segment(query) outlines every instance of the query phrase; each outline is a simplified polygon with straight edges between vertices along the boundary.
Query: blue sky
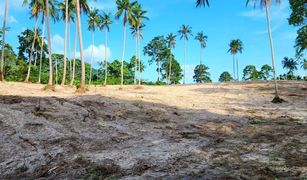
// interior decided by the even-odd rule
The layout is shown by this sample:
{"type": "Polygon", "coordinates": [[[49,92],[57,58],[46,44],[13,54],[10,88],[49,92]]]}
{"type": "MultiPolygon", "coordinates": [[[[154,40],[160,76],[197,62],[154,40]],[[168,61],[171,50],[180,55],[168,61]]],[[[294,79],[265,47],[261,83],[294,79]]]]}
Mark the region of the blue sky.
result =
{"type": "MultiPolygon", "coordinates": [[[[242,71],[245,66],[251,64],[255,65],[258,69],[265,64],[271,65],[271,61],[265,13],[265,9],[254,9],[252,5],[245,7],[245,0],[215,0],[211,2],[210,8],[195,8],[195,0],[166,0],[162,1],[150,0],[139,0],[139,2],[148,12],[149,21],[146,21],[146,27],[143,32],[144,39],[141,43],[143,47],[154,37],[158,35],[166,35],[170,33],[176,33],[182,24],[190,25],[194,36],[201,30],[208,36],[207,48],[204,50],[203,61],[210,69],[211,76],[214,81],[218,80],[220,74],[224,71],[232,72],[232,57],[227,51],[230,40],[239,38],[243,41],[244,47],[243,53],[238,56],[239,60],[240,78],[242,78],[242,71]]],[[[277,71],[278,74],[286,72],[282,67],[281,62],[284,56],[294,57],[295,51],[293,47],[296,35],[296,28],[288,25],[287,19],[290,14],[290,10],[288,1],[284,0],[280,6],[273,5],[270,11],[271,15],[273,36],[275,48],[277,71]]],[[[16,49],[18,45],[17,35],[26,28],[33,28],[34,24],[34,20],[29,18],[29,11],[26,7],[22,7],[22,0],[9,0],[9,10],[8,25],[11,29],[7,34],[7,40],[16,49]]],[[[121,59],[123,32],[122,20],[114,20],[109,37],[109,60],[121,59]]],[[[193,83],[192,79],[194,67],[199,63],[199,43],[192,36],[188,43],[186,74],[186,82],[193,83]]],[[[52,43],[52,48],[55,53],[63,53],[64,22],[51,23],[52,43]]],[[[104,59],[104,45],[105,37],[104,32],[95,31],[95,64],[104,59]]],[[[87,17],[82,15],[82,26],[85,55],[86,60],[90,63],[91,37],[91,33],[87,29],[87,17]]],[[[98,0],[95,2],[91,2],[91,6],[114,13],[116,12],[115,0],[98,0]]],[[[157,77],[156,68],[154,64],[150,66],[146,62],[151,58],[143,56],[142,58],[146,63],[146,69],[142,78],[155,81],[157,77]]],[[[126,53],[126,60],[128,60],[135,54],[135,41],[128,30],[126,53]]],[[[183,41],[177,38],[177,42],[176,47],[173,52],[177,60],[183,65],[183,41]]],[[[0,22],[2,25],[3,19],[4,0],[0,1],[0,22]]],[[[71,26],[71,50],[73,50],[73,41],[75,30],[73,23],[71,26]]],[[[296,73],[303,75],[304,71],[300,70],[296,73]]]]}

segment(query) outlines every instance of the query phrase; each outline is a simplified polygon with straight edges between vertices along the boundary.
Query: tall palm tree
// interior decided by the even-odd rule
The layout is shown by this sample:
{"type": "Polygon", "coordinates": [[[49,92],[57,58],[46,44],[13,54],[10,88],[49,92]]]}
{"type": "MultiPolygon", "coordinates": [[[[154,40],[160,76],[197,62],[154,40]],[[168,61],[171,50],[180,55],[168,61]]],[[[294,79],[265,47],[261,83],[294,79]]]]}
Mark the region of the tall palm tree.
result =
{"type": "Polygon", "coordinates": [[[197,7],[206,6],[206,5],[209,6],[209,0],[196,0],[196,5],[197,7]]]}
{"type": "Polygon", "coordinates": [[[49,0],[47,0],[45,1],[46,17],[47,28],[48,36],[48,48],[49,64],[49,76],[48,87],[53,86],[53,74],[52,57],[51,40],[50,23],[50,17],[49,4],[49,0]]]}
{"type": "Polygon", "coordinates": [[[297,61],[296,61],[292,58],[284,57],[284,59],[282,61],[283,67],[284,69],[288,69],[288,74],[293,74],[295,70],[299,69],[297,68],[298,64],[297,61]]]}
{"type": "Polygon", "coordinates": [[[94,38],[96,27],[100,26],[99,25],[99,19],[100,21],[99,14],[99,10],[95,8],[93,9],[91,9],[89,15],[88,26],[88,30],[91,31],[92,31],[92,43],[91,54],[91,58],[90,73],[89,84],[91,84],[92,76],[92,71],[93,59],[94,43],[94,38]]]}
{"type": "Polygon", "coordinates": [[[125,53],[126,39],[126,26],[128,21],[131,22],[133,16],[133,12],[132,10],[134,6],[135,6],[137,2],[130,2],[130,0],[116,0],[117,10],[116,15],[116,19],[118,19],[123,15],[124,36],[123,39],[122,57],[121,72],[121,88],[123,84],[123,74],[125,53]]]}
{"type": "MultiPolygon", "coordinates": [[[[73,21],[74,23],[74,8],[72,0],[62,0],[66,3],[59,3],[59,9],[62,13],[62,20],[66,21],[65,22],[65,26],[64,41],[64,51],[63,68],[63,75],[61,84],[62,86],[65,85],[66,77],[66,70],[67,48],[67,41],[69,38],[67,37],[70,37],[69,28],[70,21],[73,21]]],[[[71,68],[71,60],[70,62],[70,70],[71,68]]],[[[71,42],[69,41],[68,41],[69,43],[71,42]]]]}
{"type": "MultiPolygon", "coordinates": [[[[280,103],[284,101],[279,97],[278,83],[277,85],[276,72],[275,60],[274,49],[273,42],[271,28],[270,19],[269,8],[270,4],[271,6],[272,0],[259,0],[260,4],[260,8],[261,7],[265,6],[266,10],[267,24],[268,31],[270,43],[271,53],[272,61],[273,71],[275,87],[275,96],[272,102],[280,103]]],[[[258,1],[258,0],[253,0],[254,2],[254,6],[255,8],[258,1]]],[[[282,0],[274,0],[276,4],[280,4],[280,1],[282,0]]],[[[247,6],[251,0],[247,0],[246,3],[247,6]]]]}
{"type": "Polygon", "coordinates": [[[72,74],[70,84],[70,86],[73,86],[75,78],[75,70],[76,60],[77,46],[78,32],[77,23],[75,23],[76,27],[75,28],[74,45],[74,51],[72,67],[72,74]]]}
{"type": "MultiPolygon", "coordinates": [[[[45,33],[46,21],[45,21],[47,13],[46,5],[46,1],[44,0],[40,0],[41,3],[43,3],[42,18],[43,31],[43,35],[41,41],[42,43],[40,47],[41,48],[40,59],[40,63],[39,74],[38,83],[41,83],[41,77],[42,63],[43,53],[44,43],[45,33]]],[[[51,17],[55,23],[58,19],[58,15],[57,10],[55,3],[55,1],[49,1],[48,8],[49,6],[49,17],[51,17]]]]}
{"type": "Polygon", "coordinates": [[[301,63],[301,67],[305,72],[305,76],[307,77],[306,73],[307,69],[307,61],[305,58],[301,63]]]}
{"type": "MultiPolygon", "coordinates": [[[[175,48],[176,42],[176,35],[175,35],[172,33],[170,33],[166,38],[166,39],[168,46],[169,50],[170,48],[171,53],[169,54],[172,54],[172,49],[175,48]]],[[[168,80],[168,84],[172,83],[171,82],[170,78],[171,80],[172,65],[172,59],[171,55],[170,55],[169,59],[170,63],[169,61],[169,69],[168,80]]]]}
{"type": "Polygon", "coordinates": [[[182,25],[182,26],[178,32],[179,36],[180,34],[180,39],[184,39],[184,77],[183,84],[185,84],[186,76],[186,44],[189,39],[189,36],[193,36],[192,34],[192,30],[191,30],[192,28],[188,25],[182,25]]]}
{"type": "Polygon", "coordinates": [[[76,0],[75,3],[76,10],[76,14],[77,18],[76,17],[77,22],[76,23],[79,40],[80,53],[81,63],[81,81],[80,86],[78,90],[78,92],[83,93],[85,92],[85,65],[83,47],[82,31],[81,24],[81,11],[82,9],[85,13],[89,12],[89,8],[87,2],[87,0],[76,0]]]}
{"type": "Polygon", "coordinates": [[[243,44],[241,40],[239,39],[234,39],[236,40],[231,40],[230,45],[229,43],[229,48],[228,52],[230,52],[233,56],[233,63],[234,79],[235,77],[235,72],[237,68],[237,80],[239,80],[239,76],[238,63],[238,59],[237,55],[238,53],[242,53],[243,49],[243,44]],[[236,68],[235,68],[235,64],[236,64],[236,68]]]}
{"type": "Polygon", "coordinates": [[[41,40],[40,49],[41,47],[40,51],[41,49],[40,54],[39,69],[39,73],[38,82],[36,83],[41,83],[41,78],[42,64],[42,60],[44,47],[45,33],[45,21],[43,24],[43,30],[41,40]]]}
{"type": "Polygon", "coordinates": [[[202,63],[202,49],[206,48],[207,38],[209,38],[205,35],[204,34],[203,32],[199,32],[195,38],[195,40],[199,41],[200,43],[200,66],[202,63]]]}
{"type": "Polygon", "coordinates": [[[25,82],[29,82],[29,78],[30,76],[32,63],[33,57],[33,53],[37,36],[38,22],[40,13],[44,10],[44,2],[40,0],[34,0],[28,1],[30,0],[24,0],[23,3],[23,5],[29,5],[30,10],[31,18],[34,17],[35,19],[34,34],[33,41],[31,46],[30,53],[28,69],[27,75],[25,81],[25,82]]]}
{"type": "Polygon", "coordinates": [[[107,13],[105,11],[101,17],[100,16],[100,21],[99,26],[100,30],[106,29],[105,30],[105,58],[104,62],[105,66],[105,75],[104,84],[106,87],[107,83],[107,79],[108,73],[107,67],[108,69],[108,54],[107,50],[108,46],[108,33],[110,30],[110,25],[114,22],[111,19],[111,13],[107,13]]]}
{"type": "Polygon", "coordinates": [[[4,18],[2,32],[2,51],[1,60],[0,75],[0,81],[4,81],[4,57],[5,43],[5,39],[6,25],[6,21],[8,14],[8,0],[6,0],[5,5],[5,9],[4,18]]]}
{"type": "Polygon", "coordinates": [[[140,44],[140,40],[144,38],[143,37],[141,33],[141,30],[145,27],[144,20],[148,20],[149,18],[144,15],[148,12],[145,10],[143,10],[141,5],[140,4],[136,4],[133,8],[132,25],[133,26],[134,26],[136,31],[137,47],[137,53],[138,69],[138,77],[139,75],[138,82],[138,86],[142,85],[141,84],[141,57],[140,53],[141,49],[140,44]]]}
{"type": "MultiPolygon", "coordinates": [[[[140,44],[139,46],[140,41],[138,40],[143,40],[143,34],[141,33],[142,29],[146,26],[143,24],[142,25],[138,27],[134,25],[133,25],[130,27],[131,33],[135,39],[136,47],[135,45],[136,50],[135,55],[135,61],[133,61],[134,65],[134,83],[136,86],[137,82],[137,72],[139,72],[139,67],[138,69],[139,63],[138,58],[139,60],[140,44]],[[138,32],[139,31],[141,32],[138,32]]],[[[141,79],[140,73],[138,74],[139,78],[139,83],[141,79]]]]}

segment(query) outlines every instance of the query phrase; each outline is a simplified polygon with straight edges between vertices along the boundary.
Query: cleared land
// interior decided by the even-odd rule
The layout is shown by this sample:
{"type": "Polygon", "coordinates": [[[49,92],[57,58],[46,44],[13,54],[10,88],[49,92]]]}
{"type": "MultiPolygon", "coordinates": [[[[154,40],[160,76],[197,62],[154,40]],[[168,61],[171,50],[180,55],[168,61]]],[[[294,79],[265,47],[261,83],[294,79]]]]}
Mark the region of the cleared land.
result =
{"type": "Polygon", "coordinates": [[[136,89],[132,86],[126,86],[120,91],[118,86],[98,87],[91,86],[85,95],[78,95],[74,94],[75,89],[68,87],[57,87],[56,92],[48,91],[42,91],[44,85],[17,83],[0,83],[0,179],[93,179],[98,178],[121,179],[176,179],[180,178],[193,179],[253,179],[296,178],[302,179],[307,178],[307,82],[287,82],[280,82],[281,97],[288,101],[282,104],[272,104],[273,92],[273,82],[259,82],[193,85],[181,86],[146,86],[141,89],[136,89]]]}

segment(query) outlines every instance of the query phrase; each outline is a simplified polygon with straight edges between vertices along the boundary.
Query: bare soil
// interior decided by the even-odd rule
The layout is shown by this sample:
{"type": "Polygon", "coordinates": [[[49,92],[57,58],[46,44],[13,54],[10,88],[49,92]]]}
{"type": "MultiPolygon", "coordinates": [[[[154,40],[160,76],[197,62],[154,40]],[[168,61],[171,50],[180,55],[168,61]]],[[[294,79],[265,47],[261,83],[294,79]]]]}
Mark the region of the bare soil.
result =
{"type": "Polygon", "coordinates": [[[138,89],[133,86],[126,86],[121,90],[116,86],[90,86],[84,95],[76,94],[76,89],[68,86],[64,87],[56,86],[54,91],[43,91],[44,85],[6,82],[0,84],[0,179],[276,179],[307,179],[307,83],[281,81],[280,85],[281,97],[288,102],[280,104],[272,104],[273,94],[273,82],[255,82],[174,86],[148,86],[138,89]]]}

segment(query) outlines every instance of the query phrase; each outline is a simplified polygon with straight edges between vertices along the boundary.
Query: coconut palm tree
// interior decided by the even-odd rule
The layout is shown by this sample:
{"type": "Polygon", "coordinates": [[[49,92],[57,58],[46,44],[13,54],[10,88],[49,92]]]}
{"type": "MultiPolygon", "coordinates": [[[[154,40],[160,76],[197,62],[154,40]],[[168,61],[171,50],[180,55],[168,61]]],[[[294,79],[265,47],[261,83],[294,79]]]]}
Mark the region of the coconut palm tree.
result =
{"type": "MultiPolygon", "coordinates": [[[[138,31],[136,26],[134,25],[133,24],[130,28],[132,36],[135,38],[135,52],[136,50],[135,55],[135,61],[133,61],[134,65],[134,85],[136,85],[137,81],[137,73],[138,59],[137,61],[138,57],[138,31]]],[[[143,38],[141,33],[141,36],[140,34],[141,38],[143,38]]]]}
{"type": "Polygon", "coordinates": [[[200,32],[196,35],[195,40],[196,40],[200,42],[200,64],[202,64],[202,49],[206,48],[207,38],[209,38],[205,35],[204,34],[203,32],[200,32]]]}
{"type": "Polygon", "coordinates": [[[143,37],[141,33],[141,30],[145,27],[144,20],[148,20],[149,18],[144,15],[148,12],[145,10],[143,10],[141,5],[140,4],[136,4],[133,8],[132,12],[133,10],[132,23],[131,21],[132,27],[136,28],[135,29],[136,35],[137,44],[136,42],[137,50],[137,54],[138,72],[139,79],[138,80],[138,84],[140,87],[141,83],[141,65],[140,50],[141,52],[140,44],[140,40],[144,38],[143,37]]]}
{"type": "Polygon", "coordinates": [[[283,68],[288,70],[288,74],[293,74],[295,70],[299,69],[297,68],[298,64],[297,61],[296,61],[292,58],[284,57],[283,61],[282,59],[283,68]]]}
{"type": "Polygon", "coordinates": [[[192,34],[192,30],[191,30],[192,28],[188,25],[182,25],[182,26],[178,32],[179,36],[180,34],[180,39],[184,39],[184,75],[183,84],[185,84],[186,76],[186,49],[187,51],[186,47],[186,44],[189,39],[189,36],[193,36],[192,34]]]}
{"type": "MultiPolygon", "coordinates": [[[[275,59],[274,50],[272,34],[271,29],[270,19],[269,8],[272,3],[272,0],[259,0],[260,4],[260,8],[261,7],[265,6],[266,12],[267,21],[267,25],[269,37],[271,51],[272,63],[274,79],[275,87],[275,96],[272,102],[276,103],[280,103],[284,101],[279,97],[278,83],[277,85],[276,72],[275,59]]],[[[253,0],[254,2],[254,6],[255,8],[258,1],[258,0],[253,0]]],[[[274,0],[276,4],[280,4],[280,0],[274,0]]],[[[251,0],[247,0],[246,3],[247,6],[249,4],[251,0]]]]}
{"type": "Polygon", "coordinates": [[[239,39],[234,39],[236,40],[231,40],[230,45],[229,43],[229,48],[228,52],[230,52],[233,56],[233,63],[234,77],[235,79],[235,69],[238,69],[237,70],[237,80],[239,80],[239,75],[238,64],[238,60],[237,55],[238,53],[242,53],[243,49],[243,44],[241,40],[239,39]],[[236,68],[235,68],[235,64],[236,64],[236,68]]]}
{"type": "MultiPolygon", "coordinates": [[[[59,3],[59,9],[62,14],[62,20],[65,21],[65,25],[64,42],[64,51],[63,68],[63,75],[61,84],[62,86],[65,85],[66,77],[66,70],[67,48],[67,40],[71,38],[67,38],[70,37],[70,26],[69,28],[70,21],[73,21],[74,23],[74,8],[72,0],[62,0],[66,3],[59,3]]],[[[69,61],[70,63],[70,70],[71,68],[71,61],[69,61]]],[[[68,41],[69,43],[71,42],[69,41],[68,41]]]]}
{"type": "Polygon", "coordinates": [[[136,2],[130,2],[130,0],[116,0],[117,10],[116,15],[116,19],[119,19],[122,15],[123,17],[124,34],[123,41],[122,56],[121,73],[121,88],[123,84],[123,77],[124,61],[125,55],[126,37],[126,30],[127,22],[131,22],[133,15],[133,7],[138,3],[136,2]]]}
{"type": "MultiPolygon", "coordinates": [[[[41,41],[42,43],[40,47],[41,48],[40,59],[40,63],[39,74],[38,83],[41,83],[41,76],[42,64],[43,52],[44,44],[45,32],[46,22],[45,20],[47,12],[46,9],[46,1],[44,0],[39,1],[42,3],[43,3],[42,17],[43,33],[42,38],[41,36],[41,41]]],[[[49,10],[49,15],[53,20],[55,23],[58,19],[58,16],[57,9],[55,5],[54,1],[49,1],[49,6],[48,4],[49,10]]]]}
{"type": "Polygon", "coordinates": [[[24,0],[23,3],[23,5],[29,5],[30,10],[31,18],[35,18],[34,34],[33,41],[31,46],[30,53],[29,61],[28,70],[26,78],[24,82],[29,82],[29,78],[30,76],[32,63],[33,57],[33,53],[37,36],[38,22],[40,13],[44,10],[44,2],[40,0],[34,0],[28,1],[30,0],[24,0]]]}
{"type": "Polygon", "coordinates": [[[0,81],[4,81],[4,60],[5,40],[6,25],[6,21],[8,14],[8,0],[6,0],[5,5],[5,9],[4,18],[2,32],[2,51],[1,60],[0,75],[0,81]]]}
{"type": "Polygon", "coordinates": [[[92,42],[91,55],[91,59],[90,72],[89,85],[91,84],[92,76],[92,71],[93,59],[94,43],[94,38],[96,27],[100,26],[99,25],[99,19],[100,21],[99,14],[99,10],[95,8],[93,9],[91,9],[89,14],[88,25],[88,30],[92,32],[92,42]]]}
{"type": "Polygon", "coordinates": [[[49,89],[52,85],[53,87],[53,74],[52,57],[51,40],[50,23],[50,15],[49,4],[49,0],[47,0],[45,1],[46,17],[47,28],[48,38],[48,48],[49,64],[49,78],[47,87],[49,87],[49,89]]]}
{"type": "Polygon", "coordinates": [[[105,58],[104,62],[105,66],[105,75],[104,84],[106,87],[107,83],[107,79],[108,73],[107,67],[108,69],[108,54],[107,50],[108,46],[108,33],[110,30],[110,25],[114,22],[111,19],[111,13],[106,13],[105,11],[101,17],[100,15],[100,19],[99,28],[101,30],[105,29],[105,58]]]}
{"type": "Polygon", "coordinates": [[[89,8],[87,2],[87,0],[76,0],[75,3],[76,10],[76,14],[77,18],[76,17],[77,22],[78,23],[76,23],[79,40],[80,53],[81,63],[81,81],[80,86],[78,90],[78,92],[83,93],[85,92],[85,65],[83,47],[82,31],[81,24],[81,10],[87,13],[89,12],[89,8]]]}
{"type": "Polygon", "coordinates": [[[207,6],[205,5],[209,6],[209,0],[196,0],[196,6],[198,7],[207,6]]]}
{"type": "Polygon", "coordinates": [[[45,21],[43,24],[43,30],[41,40],[40,49],[41,47],[40,51],[41,49],[40,54],[39,69],[39,73],[38,82],[36,83],[41,83],[41,78],[42,64],[42,60],[44,47],[45,33],[45,21]]]}
{"type": "Polygon", "coordinates": [[[305,58],[301,63],[301,67],[305,72],[305,76],[307,77],[306,73],[307,69],[307,61],[305,58]]]}
{"type": "MultiPolygon", "coordinates": [[[[175,48],[176,42],[176,35],[175,35],[172,33],[171,33],[166,37],[167,45],[168,43],[168,48],[169,48],[171,52],[170,54],[172,54],[172,49],[175,48]]],[[[171,82],[170,77],[171,79],[172,65],[172,58],[170,55],[169,62],[170,60],[169,65],[169,69],[168,80],[168,84],[172,83],[171,82]]]]}

